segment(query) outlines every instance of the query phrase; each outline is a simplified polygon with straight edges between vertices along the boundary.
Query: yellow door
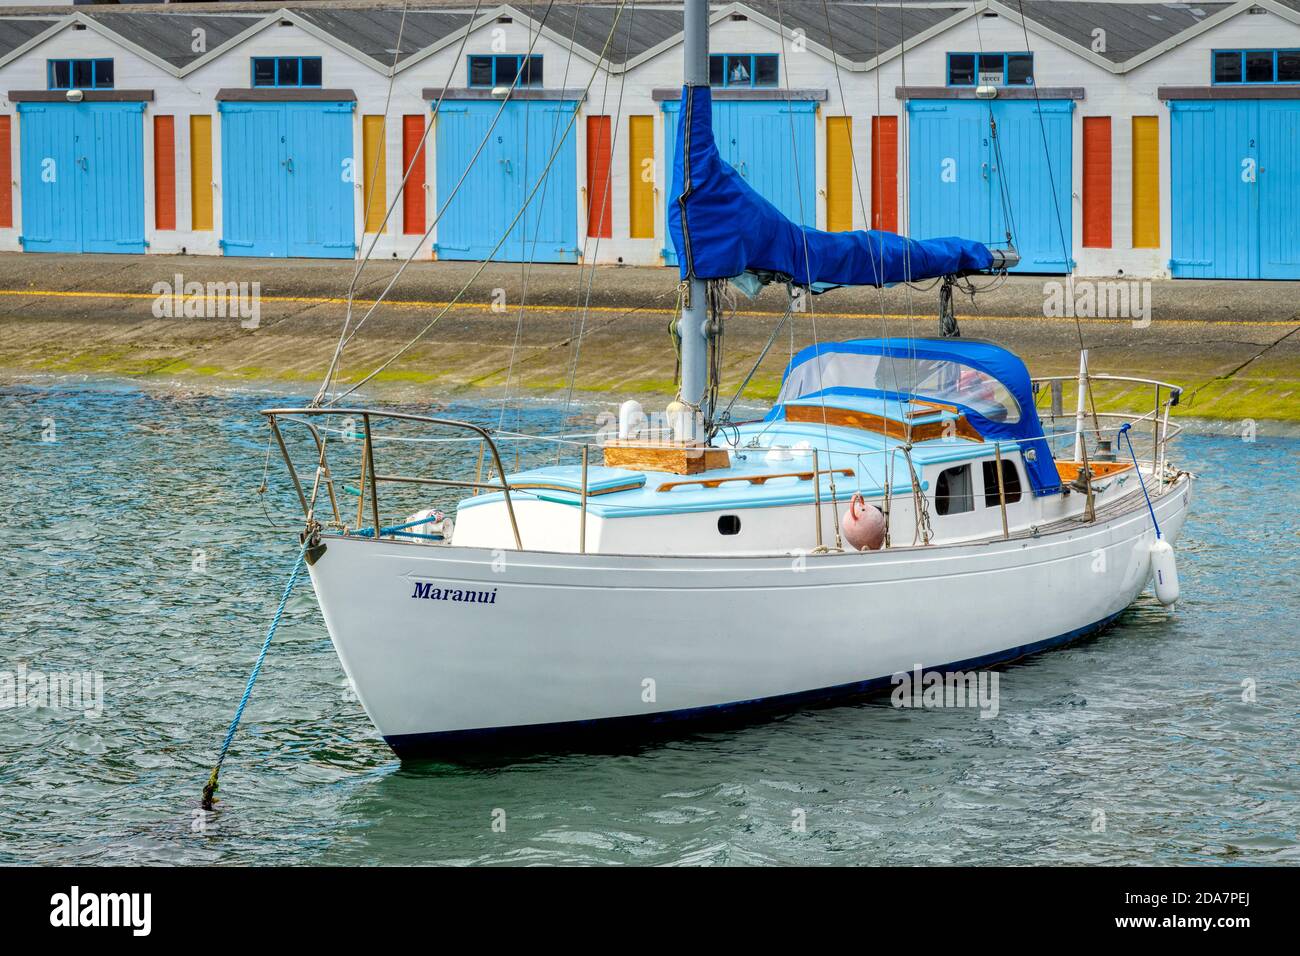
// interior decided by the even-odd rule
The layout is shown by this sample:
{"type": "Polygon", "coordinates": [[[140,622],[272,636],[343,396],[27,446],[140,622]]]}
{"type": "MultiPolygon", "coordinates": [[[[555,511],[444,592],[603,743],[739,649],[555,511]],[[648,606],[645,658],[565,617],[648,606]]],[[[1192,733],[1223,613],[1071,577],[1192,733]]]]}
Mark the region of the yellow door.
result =
{"type": "Polygon", "coordinates": [[[191,229],[195,231],[211,230],[213,226],[212,125],[212,115],[190,115],[190,173],[191,195],[191,229]]]}
{"type": "Polygon", "coordinates": [[[852,146],[852,119],[846,116],[833,116],[826,119],[826,228],[830,231],[850,231],[853,227],[853,207],[852,146]]]}
{"type": "Polygon", "coordinates": [[[1132,146],[1133,168],[1132,191],[1132,244],[1134,248],[1158,248],[1160,243],[1159,164],[1159,125],[1157,116],[1133,116],[1132,121],[1132,146]]]}
{"type": "Polygon", "coordinates": [[[629,167],[630,197],[629,218],[631,238],[654,238],[655,182],[654,151],[654,117],[647,115],[629,116],[629,167]]]}

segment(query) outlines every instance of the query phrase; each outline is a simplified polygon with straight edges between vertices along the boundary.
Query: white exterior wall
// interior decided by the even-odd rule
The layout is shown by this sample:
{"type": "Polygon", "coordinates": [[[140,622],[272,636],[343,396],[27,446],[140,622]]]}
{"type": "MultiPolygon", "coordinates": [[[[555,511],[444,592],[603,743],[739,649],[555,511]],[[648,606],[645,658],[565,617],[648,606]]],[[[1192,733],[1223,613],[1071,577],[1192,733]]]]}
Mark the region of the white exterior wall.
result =
{"type": "MultiPolygon", "coordinates": [[[[386,201],[398,204],[372,255],[381,259],[408,255],[421,237],[405,235],[400,198],[403,115],[431,116],[423,90],[468,87],[467,55],[532,52],[544,56],[546,89],[590,87],[573,126],[577,163],[577,234],[583,262],[659,265],[668,239],[664,210],[672,170],[666,168],[664,113],[651,91],[681,86],[682,48],[676,44],[621,75],[596,69],[590,51],[570,50],[566,40],[536,35],[528,21],[516,16],[511,23],[488,22],[472,33],[462,50],[460,38],[401,67],[391,87],[383,71],[299,26],[274,23],[179,79],[95,29],[67,27],[0,68],[0,110],[13,115],[14,229],[0,229],[0,249],[17,250],[22,218],[20,175],[21,126],[7,90],[45,90],[47,59],[113,57],[116,89],[153,89],[143,115],[145,234],[149,252],[221,254],[222,221],[220,88],[250,88],[250,59],[255,56],[321,56],[324,88],[353,90],[357,98],[354,128],[356,232],[360,236],[364,218],[362,116],[388,114],[386,201]],[[628,239],[630,191],[629,116],[653,116],[656,168],[655,237],[628,239]],[[587,238],[586,118],[603,114],[612,117],[612,238],[587,238]],[[214,229],[191,231],[190,116],[196,112],[213,116],[214,229]],[[176,229],[160,232],[154,227],[153,116],[175,116],[176,229]]],[[[1300,25],[1268,11],[1261,15],[1239,14],[1122,75],[1031,31],[1029,35],[1038,87],[1084,87],[1073,115],[1072,241],[1078,274],[1166,276],[1171,253],[1169,113],[1156,94],[1160,85],[1209,86],[1212,48],[1300,47],[1300,25]],[[1082,246],[1082,124],[1087,115],[1112,118],[1112,245],[1108,250],[1082,246]],[[1161,248],[1132,249],[1131,116],[1157,115],[1161,132],[1161,248]]],[[[871,117],[877,113],[899,117],[899,229],[908,232],[907,115],[894,90],[899,86],[945,86],[948,51],[1020,51],[1026,47],[1021,25],[999,16],[968,17],[871,71],[836,69],[826,57],[780,36],[759,20],[719,19],[712,27],[710,48],[717,53],[780,53],[784,87],[827,91],[816,112],[816,225],[826,225],[825,130],[827,116],[851,115],[857,188],[854,204],[854,228],[867,228],[871,205],[871,117]]],[[[430,223],[453,185],[436,182],[436,126],[425,147],[426,215],[430,223]]],[[[418,257],[428,257],[436,230],[418,257]]]]}
{"type": "Polygon", "coordinates": [[[177,165],[177,225],[188,224],[188,208],[182,216],[180,191],[182,177],[188,185],[188,118],[185,133],[181,131],[181,112],[193,110],[202,100],[200,92],[186,89],[183,82],[94,30],[67,27],[20,57],[0,67],[0,111],[11,116],[11,151],[14,228],[0,230],[0,249],[18,252],[22,224],[21,155],[21,124],[16,104],[9,100],[9,91],[37,91],[47,89],[47,60],[66,58],[112,58],[114,62],[114,85],[117,90],[138,89],[154,90],[155,100],[145,103],[143,134],[144,213],[145,235],[149,251],[162,252],[179,251],[179,244],[173,248],[170,238],[160,243],[156,241],[159,235],[171,237],[173,233],[157,234],[154,228],[153,115],[176,113],[177,165]]]}

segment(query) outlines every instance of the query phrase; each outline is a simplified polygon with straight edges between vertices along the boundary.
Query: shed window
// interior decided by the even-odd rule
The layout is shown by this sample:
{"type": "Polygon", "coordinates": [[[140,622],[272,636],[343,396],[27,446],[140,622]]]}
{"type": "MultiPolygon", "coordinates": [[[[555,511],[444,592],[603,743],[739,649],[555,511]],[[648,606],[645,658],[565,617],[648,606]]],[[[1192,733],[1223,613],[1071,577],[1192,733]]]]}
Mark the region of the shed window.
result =
{"type": "Polygon", "coordinates": [[[1213,50],[1212,70],[1213,82],[1217,84],[1263,84],[1300,82],[1300,50],[1290,49],[1259,49],[1255,50],[1213,50]]]}
{"type": "Polygon", "coordinates": [[[114,82],[113,59],[61,59],[48,61],[47,83],[50,90],[83,89],[112,89],[114,82]]]}
{"type": "Polygon", "coordinates": [[[510,86],[518,79],[517,86],[541,86],[543,82],[542,56],[488,55],[475,55],[468,57],[469,85],[479,87],[510,86]]]}
{"type": "Polygon", "coordinates": [[[710,56],[710,85],[724,87],[776,87],[779,82],[779,56],[771,54],[715,54],[710,56]]]}
{"type": "Polygon", "coordinates": [[[948,86],[996,85],[1001,86],[1025,86],[1033,84],[1033,54],[1028,52],[986,53],[955,52],[948,54],[948,86]]]}
{"type": "Polygon", "coordinates": [[[973,54],[951,54],[949,58],[949,71],[948,84],[955,86],[971,86],[975,84],[975,58],[973,54]]]}
{"type": "Polygon", "coordinates": [[[1250,51],[1245,54],[1246,83],[1270,83],[1274,81],[1274,53],[1270,51],[1250,51]]]}
{"type": "Polygon", "coordinates": [[[1240,52],[1236,51],[1226,52],[1222,51],[1214,53],[1214,83],[1239,83],[1242,79],[1242,60],[1240,52]]]}
{"type": "Polygon", "coordinates": [[[971,477],[971,468],[969,464],[943,470],[936,481],[935,502],[936,513],[941,516],[958,514],[972,511],[974,507],[971,477]]]}
{"type": "Polygon", "coordinates": [[[254,58],[253,63],[253,86],[274,86],[276,75],[276,61],[269,58],[254,58]]]}
{"type": "Polygon", "coordinates": [[[252,61],[252,86],[257,87],[320,87],[322,80],[322,62],[320,57],[254,57],[252,61]]]}
{"type": "MultiPolygon", "coordinates": [[[[1006,459],[1002,460],[1003,490],[1008,506],[1021,500],[1021,484],[1018,470],[1014,462],[1006,459]]],[[[982,463],[986,507],[1000,507],[997,479],[997,463],[993,459],[982,463]]]]}
{"type": "Polygon", "coordinates": [[[1281,83],[1286,82],[1291,83],[1300,82],[1300,50],[1279,50],[1277,56],[1277,81],[1281,83]]]}
{"type": "Polygon", "coordinates": [[[1033,81],[1032,74],[1033,60],[1031,54],[1008,54],[1006,70],[1006,84],[1010,86],[1019,85],[1031,85],[1033,81]]]}

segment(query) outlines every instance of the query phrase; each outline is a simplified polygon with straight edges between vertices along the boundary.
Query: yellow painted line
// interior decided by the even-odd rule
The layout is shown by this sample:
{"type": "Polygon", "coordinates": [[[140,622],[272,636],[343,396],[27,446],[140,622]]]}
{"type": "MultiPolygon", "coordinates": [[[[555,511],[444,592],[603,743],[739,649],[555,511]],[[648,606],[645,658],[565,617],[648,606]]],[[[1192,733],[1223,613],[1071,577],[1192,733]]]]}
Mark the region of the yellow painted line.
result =
{"type": "MultiPolygon", "coordinates": [[[[16,297],[157,300],[158,294],[96,291],[0,289],[0,296],[16,297]]],[[[932,313],[919,311],[911,314],[817,311],[805,313],[808,317],[867,320],[922,321],[936,316],[932,313]]],[[[1247,327],[1293,327],[1300,322],[1281,320],[1224,320],[1160,319],[1152,318],[1152,325],[1217,325],[1247,327]]],[[[1075,320],[1070,317],[960,314],[959,321],[1030,322],[1057,322],[1073,324],[1075,320]]],[[[347,297],[260,295],[262,303],[290,303],[312,305],[346,305],[347,297]]],[[[665,307],[593,306],[585,310],[592,313],[612,314],[673,315],[676,309],[665,307]]],[[[458,301],[452,308],[499,312],[505,319],[516,315],[520,307],[516,305],[504,308],[488,303],[458,301]]],[[[400,307],[424,309],[444,309],[453,304],[445,301],[387,299],[384,304],[400,307]]],[[[538,304],[523,305],[524,311],[557,312],[576,309],[576,306],[538,304]]],[[[781,313],[757,310],[739,310],[737,316],[778,318],[781,313]]],[[[1079,318],[1080,323],[1131,324],[1131,319],[1079,318]]],[[[354,299],[353,306],[369,307],[376,300],[354,299]]],[[[209,298],[180,296],[180,303],[209,298]]]]}

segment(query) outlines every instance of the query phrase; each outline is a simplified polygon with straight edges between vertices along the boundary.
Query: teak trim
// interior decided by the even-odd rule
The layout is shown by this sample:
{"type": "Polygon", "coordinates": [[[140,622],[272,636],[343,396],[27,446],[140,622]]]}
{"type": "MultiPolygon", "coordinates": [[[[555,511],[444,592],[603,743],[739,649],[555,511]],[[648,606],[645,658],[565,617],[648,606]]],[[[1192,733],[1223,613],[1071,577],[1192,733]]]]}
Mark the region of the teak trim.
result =
{"type": "MultiPolygon", "coordinates": [[[[516,490],[533,491],[540,490],[545,491],[562,492],[577,495],[583,495],[583,487],[571,487],[563,485],[541,482],[529,482],[527,483],[511,483],[511,489],[516,490]]],[[[644,480],[634,480],[613,486],[602,488],[588,488],[585,493],[588,497],[592,497],[641,488],[644,484],[644,480]]]]}
{"type": "MultiPolygon", "coordinates": [[[[1116,462],[1100,462],[1093,459],[1086,463],[1094,480],[1105,478],[1134,468],[1132,463],[1116,462]]],[[[1064,483],[1069,483],[1077,479],[1083,466],[1081,462],[1059,460],[1055,462],[1060,479],[1064,483]]]]}
{"type": "Polygon", "coordinates": [[[830,425],[871,431],[901,440],[922,441],[944,438],[958,437],[982,443],[984,438],[968,421],[964,415],[945,421],[908,425],[885,416],[830,406],[789,404],[785,406],[786,420],[792,422],[830,425]]]}
{"type": "MultiPolygon", "coordinates": [[[[660,484],[656,490],[662,492],[686,485],[699,485],[706,488],[715,488],[724,483],[746,481],[752,485],[763,485],[770,479],[795,477],[802,481],[810,481],[815,473],[811,470],[803,472],[791,472],[756,475],[747,475],[713,478],[704,478],[667,482],[660,484]]],[[[819,469],[815,474],[838,474],[847,477],[854,477],[854,470],[849,468],[837,468],[833,469],[819,469]]]]}

